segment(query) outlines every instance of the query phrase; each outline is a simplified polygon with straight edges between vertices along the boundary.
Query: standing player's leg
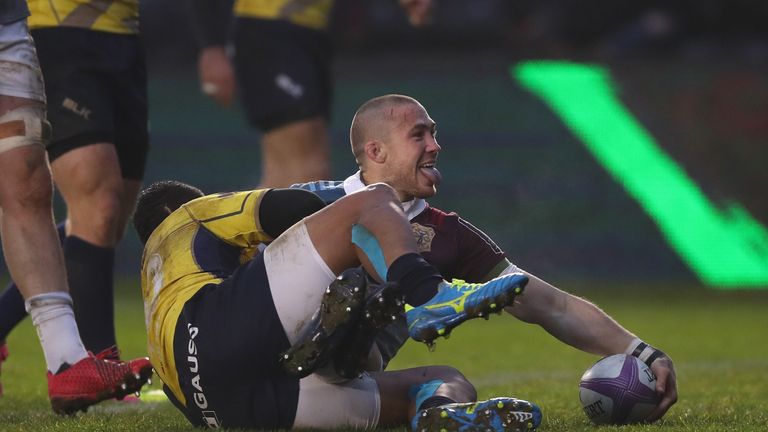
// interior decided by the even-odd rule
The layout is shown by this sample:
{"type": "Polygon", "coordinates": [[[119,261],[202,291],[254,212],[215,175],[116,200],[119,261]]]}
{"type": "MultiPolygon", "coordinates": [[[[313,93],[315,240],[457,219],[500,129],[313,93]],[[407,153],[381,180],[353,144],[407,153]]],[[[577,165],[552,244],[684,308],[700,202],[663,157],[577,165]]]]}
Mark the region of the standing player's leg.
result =
{"type": "Polygon", "coordinates": [[[85,346],[93,352],[101,352],[116,345],[114,317],[114,275],[115,247],[124,235],[125,225],[134,207],[144,170],[148,145],[146,79],[143,54],[138,38],[134,36],[111,34],[83,29],[51,28],[35,30],[34,34],[39,44],[41,62],[46,80],[50,85],[47,93],[51,109],[49,115],[54,131],[49,150],[54,180],[68,208],[67,237],[64,243],[64,252],[72,295],[75,300],[75,312],[85,346]]]}
{"type": "Polygon", "coordinates": [[[50,127],[45,118],[45,98],[41,75],[34,47],[28,33],[25,20],[0,26],[0,62],[7,63],[8,67],[3,66],[2,91],[0,98],[0,171],[0,232],[7,264],[12,278],[19,282],[22,296],[27,300],[27,310],[33,314],[33,322],[37,328],[49,372],[57,372],[65,364],[74,364],[88,356],[80,340],[72,314],[71,303],[66,282],[66,274],[57,234],[53,225],[51,176],[45,153],[45,145],[50,133],[50,127]]]}
{"type": "Polygon", "coordinates": [[[234,61],[245,112],[250,123],[262,132],[261,142],[262,168],[260,187],[287,187],[295,183],[326,179],[330,178],[330,154],[328,132],[328,121],[331,99],[330,58],[332,54],[327,34],[280,20],[266,20],[239,18],[236,24],[234,41],[235,47],[234,61]]]}
{"type": "Polygon", "coordinates": [[[262,170],[261,187],[287,187],[292,184],[330,178],[330,153],[326,118],[318,117],[290,123],[263,133],[261,142],[262,146],[262,170]]]}
{"type": "Polygon", "coordinates": [[[0,142],[5,141],[6,145],[0,147],[0,171],[4,172],[0,180],[0,207],[2,211],[1,233],[4,253],[11,276],[17,283],[22,294],[31,310],[44,350],[49,371],[57,372],[63,364],[73,364],[88,356],[81,342],[73,319],[62,254],[52,217],[52,183],[43,145],[44,112],[43,103],[24,99],[0,96],[0,111],[7,120],[0,123],[6,126],[21,122],[20,135],[6,135],[0,142]],[[26,135],[26,131],[36,131],[37,137],[26,135]],[[8,143],[15,141],[19,144],[12,149],[8,143]]]}
{"type": "Polygon", "coordinates": [[[122,216],[123,186],[115,146],[108,143],[95,143],[68,151],[52,162],[54,180],[67,206],[67,220],[68,234],[64,243],[64,250],[71,289],[75,298],[75,312],[82,337],[88,348],[94,352],[99,352],[116,344],[114,324],[113,285],[114,250],[121,228],[117,225],[122,216]]]}
{"type": "Polygon", "coordinates": [[[43,349],[48,370],[48,393],[54,410],[58,413],[70,413],[108,398],[121,397],[130,392],[137,391],[151,374],[151,366],[146,358],[125,363],[107,362],[88,355],[82,345],[72,311],[72,300],[68,293],[62,253],[53,223],[51,177],[44,150],[45,142],[49,134],[45,115],[42,79],[34,48],[23,20],[10,25],[0,25],[0,60],[13,63],[12,67],[2,68],[7,74],[2,80],[6,91],[10,90],[20,97],[0,97],[0,167],[0,208],[4,209],[0,229],[7,262],[12,275],[17,280],[43,349]]]}

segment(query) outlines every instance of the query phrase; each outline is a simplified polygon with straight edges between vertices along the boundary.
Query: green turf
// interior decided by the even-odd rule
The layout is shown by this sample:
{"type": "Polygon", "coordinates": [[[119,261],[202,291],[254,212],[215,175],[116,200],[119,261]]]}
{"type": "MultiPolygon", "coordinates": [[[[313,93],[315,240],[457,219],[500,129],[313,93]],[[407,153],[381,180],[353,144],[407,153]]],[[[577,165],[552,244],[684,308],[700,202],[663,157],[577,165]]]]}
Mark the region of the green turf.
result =
{"type": "MultiPolygon", "coordinates": [[[[639,286],[583,290],[574,285],[572,290],[595,300],[610,314],[649,342],[663,348],[675,359],[680,385],[680,401],[659,425],[599,429],[629,431],[768,431],[768,313],[768,292],[716,292],[695,287],[663,286],[639,286]]],[[[490,321],[477,320],[457,329],[451,339],[439,341],[435,352],[430,352],[422,345],[408,344],[391,366],[398,368],[429,364],[450,364],[462,370],[477,386],[480,397],[508,395],[536,401],[545,413],[541,431],[595,431],[580,411],[577,386],[581,373],[598,359],[560,344],[537,327],[524,324],[505,315],[492,317],[490,321]]],[[[31,324],[26,320],[9,339],[11,358],[3,366],[2,379],[6,395],[0,402],[0,431],[126,431],[193,430],[168,402],[105,403],[73,418],[62,418],[52,414],[47,403],[42,356],[31,324]]],[[[117,291],[118,338],[126,357],[144,354],[143,316],[137,287],[126,284],[117,291]]]]}

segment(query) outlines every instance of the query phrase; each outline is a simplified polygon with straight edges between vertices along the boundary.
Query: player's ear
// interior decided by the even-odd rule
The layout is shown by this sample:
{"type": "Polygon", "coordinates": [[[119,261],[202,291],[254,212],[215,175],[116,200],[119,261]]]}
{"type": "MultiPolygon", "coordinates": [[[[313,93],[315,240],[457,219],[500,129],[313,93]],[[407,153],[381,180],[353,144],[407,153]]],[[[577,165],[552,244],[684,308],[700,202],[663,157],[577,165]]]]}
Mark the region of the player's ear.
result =
{"type": "Polygon", "coordinates": [[[366,158],[371,161],[375,163],[383,163],[386,159],[386,152],[382,142],[377,140],[372,140],[365,143],[364,148],[366,158]]]}

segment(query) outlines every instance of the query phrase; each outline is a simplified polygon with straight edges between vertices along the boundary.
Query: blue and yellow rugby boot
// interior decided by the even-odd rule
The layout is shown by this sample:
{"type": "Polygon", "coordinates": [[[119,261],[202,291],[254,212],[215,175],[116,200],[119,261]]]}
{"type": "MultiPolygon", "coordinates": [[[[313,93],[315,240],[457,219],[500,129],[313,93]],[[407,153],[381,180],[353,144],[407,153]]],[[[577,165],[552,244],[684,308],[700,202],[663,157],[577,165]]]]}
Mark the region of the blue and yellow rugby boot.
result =
{"type": "Polygon", "coordinates": [[[435,296],[427,302],[406,312],[409,334],[412,339],[425,343],[431,347],[436,337],[447,337],[454,328],[467,320],[480,317],[486,317],[493,312],[500,312],[505,307],[513,304],[515,298],[523,293],[525,286],[528,282],[528,277],[521,273],[510,273],[481,284],[471,284],[455,278],[451,283],[445,282],[441,283],[435,296]]]}
{"type": "Polygon", "coordinates": [[[533,431],[541,424],[542,416],[540,408],[531,402],[507,397],[500,397],[484,401],[465,403],[453,403],[429,408],[419,411],[412,421],[413,432],[503,432],[526,432],[533,431]]]}

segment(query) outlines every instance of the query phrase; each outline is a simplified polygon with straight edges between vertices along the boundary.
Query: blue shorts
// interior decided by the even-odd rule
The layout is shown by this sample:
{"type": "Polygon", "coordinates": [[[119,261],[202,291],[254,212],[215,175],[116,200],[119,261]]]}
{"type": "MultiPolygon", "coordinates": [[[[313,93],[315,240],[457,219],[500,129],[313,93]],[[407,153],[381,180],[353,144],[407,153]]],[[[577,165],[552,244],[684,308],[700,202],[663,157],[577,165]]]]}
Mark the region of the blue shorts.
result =
{"type": "Polygon", "coordinates": [[[229,277],[219,284],[209,284],[196,293],[185,305],[177,323],[173,346],[180,387],[187,400],[186,407],[181,405],[166,388],[167,395],[194,426],[217,426],[233,428],[290,429],[294,423],[299,393],[299,380],[283,373],[278,364],[279,355],[290,346],[273,304],[262,253],[250,261],[242,265],[229,277]]]}
{"type": "Polygon", "coordinates": [[[264,132],[294,122],[317,117],[329,118],[332,92],[332,82],[330,74],[330,62],[332,54],[330,39],[326,32],[311,29],[280,20],[265,20],[250,18],[239,18],[236,23],[234,39],[235,53],[234,60],[244,111],[250,123],[264,132]]]}
{"type": "Polygon", "coordinates": [[[48,105],[48,119],[52,126],[52,136],[47,150],[51,162],[70,150],[96,143],[110,143],[115,145],[123,178],[138,180],[143,178],[149,148],[147,82],[143,47],[138,36],[118,34],[72,27],[51,27],[32,30],[44,79],[48,105]]]}

